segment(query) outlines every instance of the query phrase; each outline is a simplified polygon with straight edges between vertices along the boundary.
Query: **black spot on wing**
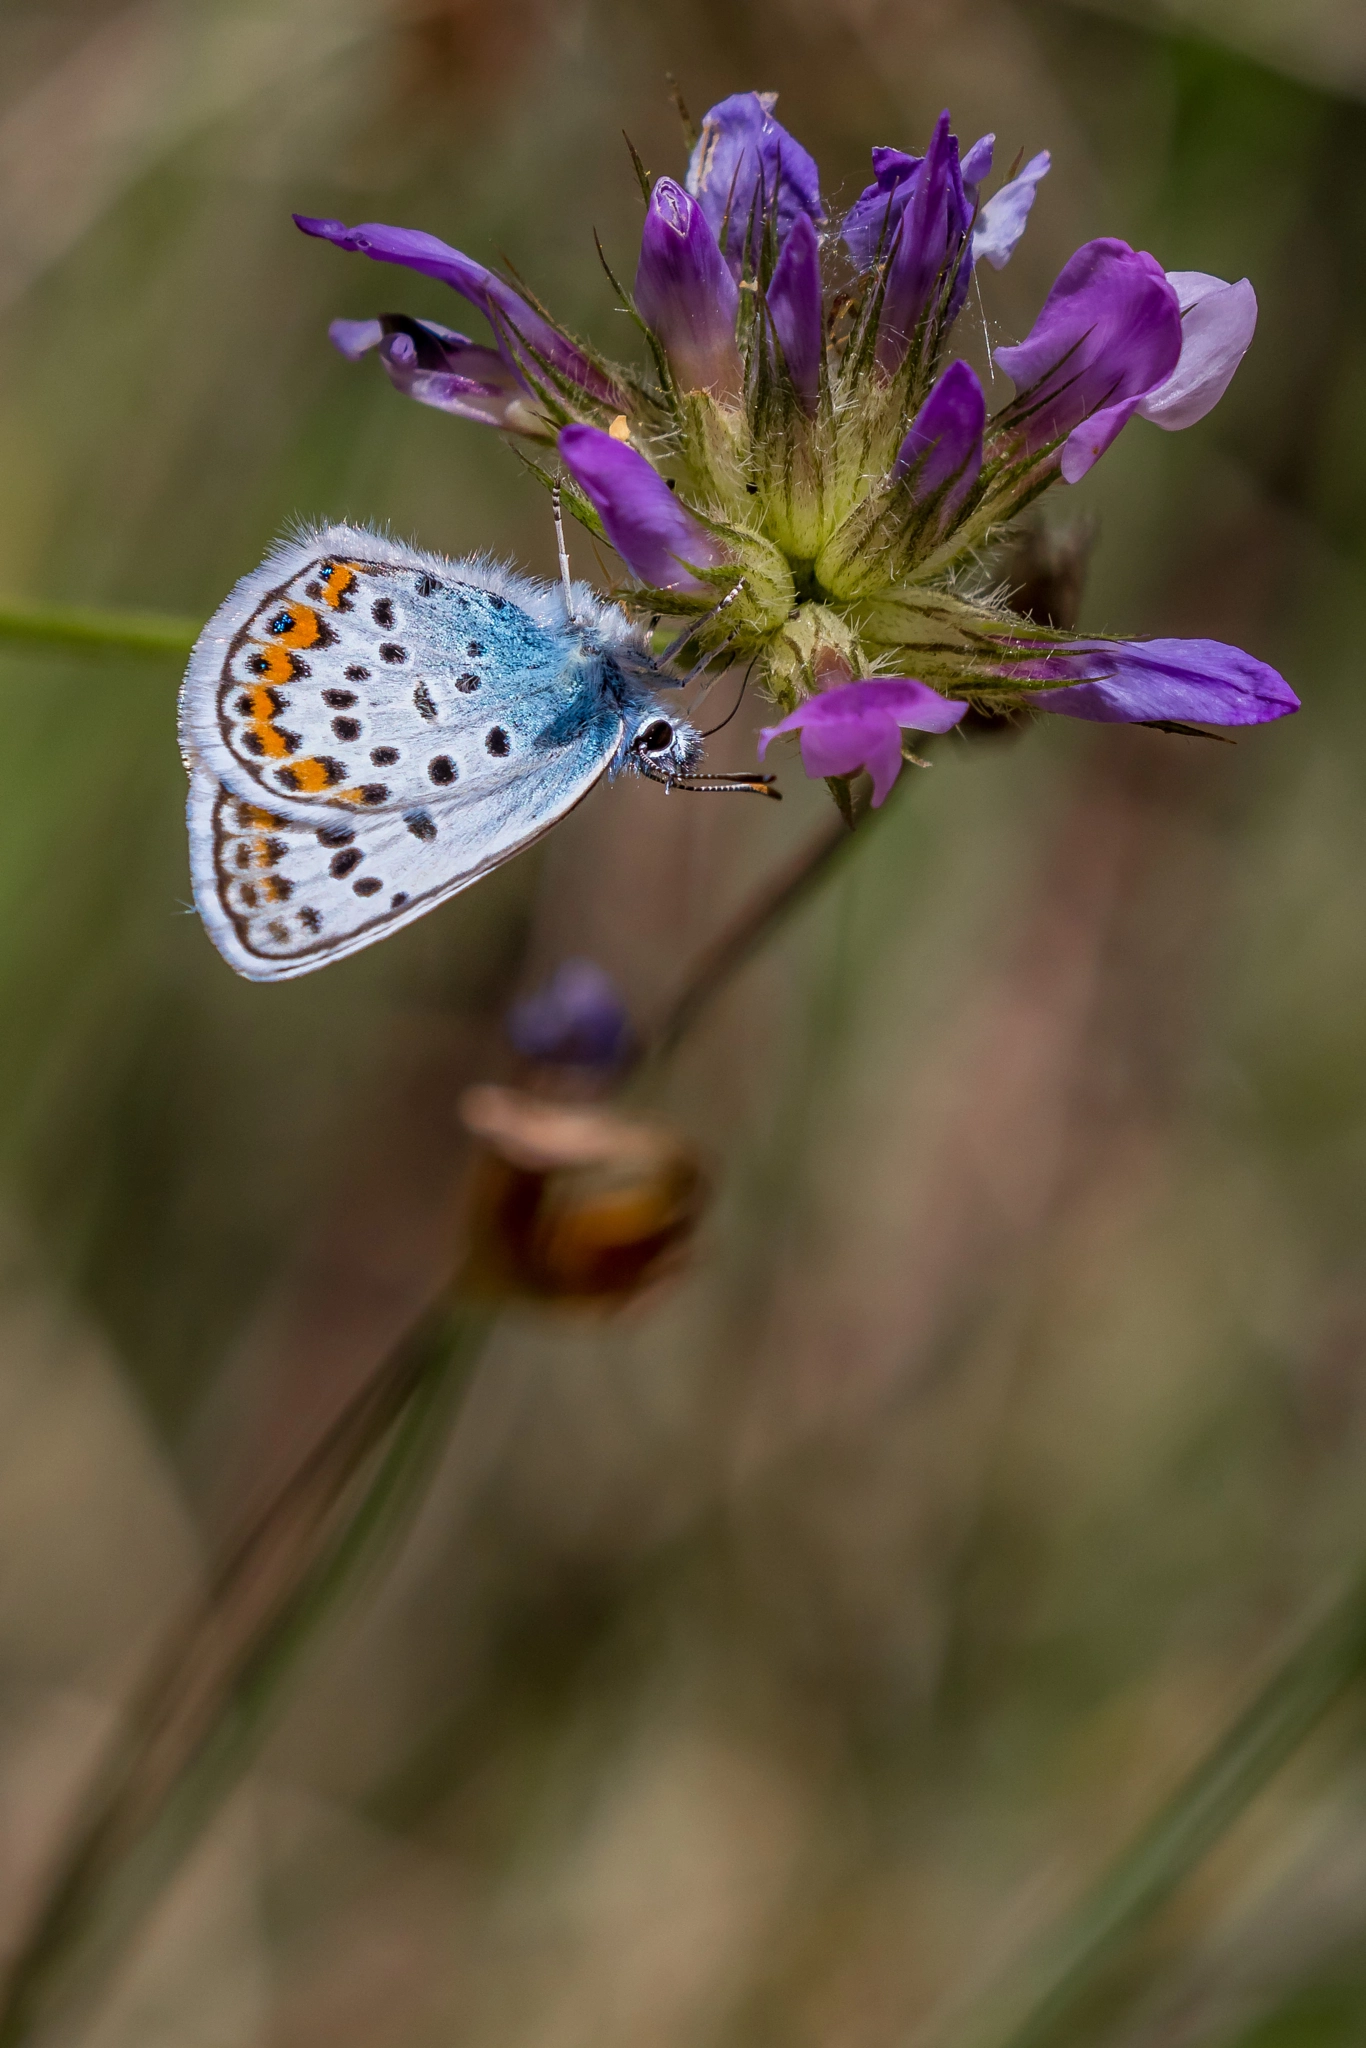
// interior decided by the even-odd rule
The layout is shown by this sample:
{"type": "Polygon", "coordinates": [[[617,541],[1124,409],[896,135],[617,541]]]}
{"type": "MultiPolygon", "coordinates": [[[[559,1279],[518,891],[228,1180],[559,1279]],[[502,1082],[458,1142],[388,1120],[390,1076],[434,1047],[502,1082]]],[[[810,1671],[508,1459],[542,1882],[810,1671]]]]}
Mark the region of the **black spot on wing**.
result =
{"type": "Polygon", "coordinates": [[[370,756],[372,764],[379,767],[387,767],[396,764],[400,757],[399,749],[392,746],[381,746],[372,750],[370,756]]]}
{"type": "Polygon", "coordinates": [[[485,747],[489,754],[498,758],[506,757],[510,751],[510,740],[507,731],[500,726],[494,726],[485,736],[485,747]]]}
{"type": "Polygon", "coordinates": [[[413,699],[415,707],[424,719],[433,720],[437,718],[437,707],[426,682],[420,679],[414,688],[413,699]]]}
{"type": "Polygon", "coordinates": [[[391,598],[385,596],[376,600],[371,606],[371,615],[374,622],[384,630],[392,629],[395,618],[394,606],[391,598]]]}
{"type": "Polygon", "coordinates": [[[354,893],[362,897],[368,897],[378,893],[384,885],[379,878],[372,876],[362,878],[353,884],[354,893]]]}
{"type": "Polygon", "coordinates": [[[326,825],[316,829],[316,836],[320,844],[326,847],[348,846],[356,837],[353,828],[341,825],[326,825]]]}
{"type": "Polygon", "coordinates": [[[405,815],[404,821],[408,829],[419,841],[429,842],[437,837],[437,826],[430,814],[424,811],[415,811],[405,815]]]}
{"type": "Polygon", "coordinates": [[[356,692],[334,688],[329,688],[322,691],[322,700],[329,708],[344,710],[353,707],[357,701],[356,692]]]}
{"type": "Polygon", "coordinates": [[[359,866],[364,857],[359,849],[350,847],[334,855],[329,865],[329,872],[335,879],[344,879],[359,866]]]}
{"type": "Polygon", "coordinates": [[[430,780],[435,784],[443,786],[450,785],[456,781],[458,773],[456,765],[449,755],[441,754],[429,761],[427,772],[430,780]]]}

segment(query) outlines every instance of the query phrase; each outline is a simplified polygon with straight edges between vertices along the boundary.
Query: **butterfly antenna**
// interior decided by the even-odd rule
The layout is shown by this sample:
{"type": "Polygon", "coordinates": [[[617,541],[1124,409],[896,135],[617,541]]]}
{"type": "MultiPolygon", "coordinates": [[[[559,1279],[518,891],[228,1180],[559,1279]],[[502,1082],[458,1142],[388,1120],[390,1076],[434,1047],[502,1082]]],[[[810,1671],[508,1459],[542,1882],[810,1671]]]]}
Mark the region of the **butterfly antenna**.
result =
{"type": "Polygon", "coordinates": [[[573,605],[572,582],[563,521],[560,486],[556,483],[552,488],[552,503],[560,574],[565,605],[567,622],[571,625],[576,623],[573,605]]]}
{"type": "Polygon", "coordinates": [[[744,585],[743,577],[713,608],[695,620],[656,658],[658,667],[667,665],[700,630],[717,617],[737,598],[744,585]]]}

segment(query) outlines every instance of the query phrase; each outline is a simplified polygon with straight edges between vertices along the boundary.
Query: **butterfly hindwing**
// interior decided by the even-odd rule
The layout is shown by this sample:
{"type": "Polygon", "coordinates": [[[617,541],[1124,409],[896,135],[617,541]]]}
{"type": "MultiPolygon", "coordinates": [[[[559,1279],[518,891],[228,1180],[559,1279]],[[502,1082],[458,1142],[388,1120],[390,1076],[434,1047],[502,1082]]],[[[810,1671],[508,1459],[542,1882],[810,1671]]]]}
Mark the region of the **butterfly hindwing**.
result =
{"type": "Polygon", "coordinates": [[[367,944],[478,878],[545,831],[581,798],[612,762],[622,735],[622,708],[602,683],[602,663],[541,589],[481,565],[441,562],[352,529],[335,529],[281,551],[236,590],[200,637],[182,695],[182,739],[191,773],[190,830],[196,899],[212,936],[231,964],[254,979],[294,976],[367,944]]]}

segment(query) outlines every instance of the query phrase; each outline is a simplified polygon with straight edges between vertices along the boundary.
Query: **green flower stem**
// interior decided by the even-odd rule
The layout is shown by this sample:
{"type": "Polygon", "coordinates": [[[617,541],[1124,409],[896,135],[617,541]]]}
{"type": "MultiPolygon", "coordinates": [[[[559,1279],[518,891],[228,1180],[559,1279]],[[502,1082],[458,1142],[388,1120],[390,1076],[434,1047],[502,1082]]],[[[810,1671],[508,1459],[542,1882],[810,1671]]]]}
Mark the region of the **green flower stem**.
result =
{"type": "Polygon", "coordinates": [[[1050,2048],[1099,1986],[1105,1969],[1238,1819],[1348,1688],[1366,1673],[1366,1573],[1281,1661],[1253,1700],[1027,1964],[1013,1993],[1008,1988],[960,2038],[964,2048],[1050,2048]]]}
{"type": "Polygon", "coordinates": [[[0,599],[0,649],[6,644],[47,648],[59,652],[95,655],[124,654],[187,657],[202,627],[202,622],[152,613],[108,612],[77,607],[28,605],[0,599]]]}
{"type": "Polygon", "coordinates": [[[0,2048],[31,2042],[53,2008],[89,2004],[147,1911],[252,1760],[291,1675],[324,1623],[396,1536],[419,1501],[491,1326],[487,1313],[444,1302],[419,1320],[225,1561],[201,1604],[172,1639],[128,1713],[126,1730],[93,1792],[32,1932],[11,1970],[0,2006],[0,2048]]]}

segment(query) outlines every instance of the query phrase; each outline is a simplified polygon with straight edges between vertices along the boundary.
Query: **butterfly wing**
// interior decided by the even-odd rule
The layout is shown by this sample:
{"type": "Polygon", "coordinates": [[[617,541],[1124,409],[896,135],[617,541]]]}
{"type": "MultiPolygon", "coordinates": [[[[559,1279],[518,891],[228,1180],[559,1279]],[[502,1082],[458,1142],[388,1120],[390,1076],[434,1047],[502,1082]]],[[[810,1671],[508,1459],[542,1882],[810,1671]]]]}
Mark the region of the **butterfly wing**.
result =
{"type": "Polygon", "coordinates": [[[181,696],[181,739],[191,777],[189,820],[195,898],[210,935],[233,967],[253,979],[291,978],[367,945],[462,889],[540,836],[582,798],[610,765],[622,737],[622,711],[603,683],[602,664],[547,592],[489,567],[420,555],[354,529],[333,528],[282,549],[236,589],[197,643],[181,696]]]}

